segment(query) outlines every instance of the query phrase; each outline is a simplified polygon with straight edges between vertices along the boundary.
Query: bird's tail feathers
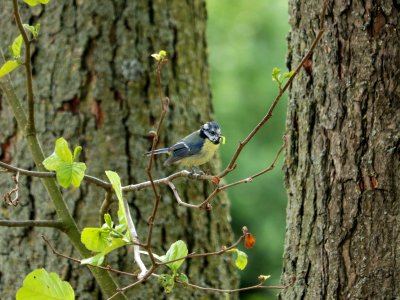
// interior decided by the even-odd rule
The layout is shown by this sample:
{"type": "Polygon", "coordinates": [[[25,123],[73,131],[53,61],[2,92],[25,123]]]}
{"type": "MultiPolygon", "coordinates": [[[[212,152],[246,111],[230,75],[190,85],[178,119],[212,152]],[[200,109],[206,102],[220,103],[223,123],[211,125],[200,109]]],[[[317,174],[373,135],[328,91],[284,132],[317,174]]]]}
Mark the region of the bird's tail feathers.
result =
{"type": "MultiPolygon", "coordinates": [[[[168,148],[160,148],[162,149],[157,149],[153,151],[154,156],[155,155],[166,153],[169,153],[170,151],[170,149],[168,148]]],[[[148,156],[150,156],[152,152],[152,151],[147,151],[146,154],[148,156]]]]}

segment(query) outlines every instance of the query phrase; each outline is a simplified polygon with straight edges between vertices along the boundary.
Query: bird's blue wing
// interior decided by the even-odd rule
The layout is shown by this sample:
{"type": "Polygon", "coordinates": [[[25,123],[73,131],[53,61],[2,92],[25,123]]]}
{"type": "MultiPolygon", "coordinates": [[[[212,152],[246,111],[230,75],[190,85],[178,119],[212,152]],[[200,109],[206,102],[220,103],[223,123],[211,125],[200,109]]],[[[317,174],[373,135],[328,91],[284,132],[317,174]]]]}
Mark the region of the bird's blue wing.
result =
{"type": "Polygon", "coordinates": [[[193,139],[188,136],[170,148],[170,150],[172,153],[171,157],[166,161],[167,164],[171,164],[176,162],[182,159],[199,153],[203,145],[204,141],[203,139],[197,138],[193,139]]]}

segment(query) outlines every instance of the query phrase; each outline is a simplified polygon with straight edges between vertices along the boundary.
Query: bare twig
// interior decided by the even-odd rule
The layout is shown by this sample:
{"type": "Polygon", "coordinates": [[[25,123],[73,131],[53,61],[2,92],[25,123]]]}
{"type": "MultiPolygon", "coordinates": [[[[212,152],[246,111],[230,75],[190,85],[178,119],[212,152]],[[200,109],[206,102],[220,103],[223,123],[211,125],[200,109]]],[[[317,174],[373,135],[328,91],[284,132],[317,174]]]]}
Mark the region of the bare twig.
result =
{"type": "Polygon", "coordinates": [[[107,190],[105,194],[105,199],[104,199],[99,212],[100,213],[99,220],[100,225],[101,227],[104,222],[104,216],[109,210],[112,203],[112,195],[113,193],[109,190],[107,190]]]}
{"type": "Polygon", "coordinates": [[[262,284],[264,283],[259,283],[259,284],[247,287],[234,289],[221,289],[201,286],[176,280],[176,281],[184,286],[185,286],[205,291],[223,293],[231,293],[243,291],[258,289],[284,289],[288,287],[286,286],[277,285],[275,286],[267,286],[262,284]]]}
{"type": "MultiPolygon", "coordinates": [[[[71,257],[61,253],[56,250],[55,249],[51,244],[47,238],[43,235],[41,236],[44,241],[49,247],[53,253],[54,254],[61,257],[77,262],[80,264],[81,264],[81,260],[76,258],[71,257]]],[[[107,267],[94,265],[88,264],[91,266],[101,269],[109,271],[114,273],[123,275],[136,277],[138,275],[134,273],[132,273],[126,272],[115,269],[114,269],[110,266],[105,266],[107,267]]]]}
{"type": "Polygon", "coordinates": [[[284,137],[284,142],[280,149],[278,151],[275,157],[270,166],[259,172],[253,175],[241,180],[232,183],[217,187],[208,197],[206,197],[208,198],[196,207],[203,208],[210,208],[210,201],[220,192],[231,187],[245,183],[249,183],[253,181],[253,179],[263,174],[272,170],[275,166],[276,162],[278,159],[280,155],[286,146],[286,137],[284,137]]]}
{"type": "Polygon", "coordinates": [[[245,234],[243,234],[237,241],[230,246],[228,247],[224,247],[220,250],[214,252],[198,253],[193,252],[183,257],[168,261],[164,262],[157,262],[157,266],[167,265],[168,264],[184,259],[194,258],[212,256],[218,256],[223,254],[227,252],[232,249],[237,247],[237,245],[245,239],[245,234]]]}
{"type": "MultiPolygon", "coordinates": [[[[19,172],[21,176],[22,175],[40,178],[54,178],[56,177],[56,173],[52,172],[48,172],[34,171],[27,170],[16,167],[0,161],[0,167],[4,168],[10,172],[16,173],[19,172]]],[[[105,189],[106,190],[111,190],[112,187],[110,183],[107,182],[93,176],[88,175],[84,175],[84,180],[88,182],[96,185],[105,189]]]]}
{"type": "Polygon", "coordinates": [[[54,220],[22,220],[24,221],[18,220],[0,220],[0,226],[13,227],[46,227],[55,228],[59,229],[63,231],[64,230],[64,226],[62,222],[54,220]]]}
{"type": "Polygon", "coordinates": [[[148,163],[146,171],[148,177],[155,196],[155,199],[152,213],[149,219],[149,225],[147,237],[147,245],[146,249],[148,250],[150,259],[154,267],[156,263],[155,259],[152,253],[151,244],[152,234],[153,230],[154,222],[158,209],[161,197],[157,190],[153,180],[152,171],[152,167],[154,159],[154,151],[156,146],[158,142],[160,132],[163,121],[167,112],[167,109],[170,101],[168,97],[166,97],[164,102],[163,99],[161,85],[161,70],[162,66],[166,61],[162,60],[158,62],[156,75],[160,102],[161,106],[161,112],[159,120],[156,131],[152,133],[153,138],[152,142],[151,153],[149,157],[148,163]]]}
{"type": "Polygon", "coordinates": [[[19,172],[17,172],[17,173],[14,177],[13,175],[13,179],[16,184],[15,188],[10,191],[5,193],[4,197],[4,201],[9,205],[18,206],[19,202],[19,172]],[[14,194],[14,199],[12,199],[12,195],[14,194]]]}
{"type": "Polygon", "coordinates": [[[324,32],[324,24],[326,9],[327,11],[328,0],[324,2],[320,19],[320,29],[312,44],[310,48],[306,54],[296,68],[293,74],[284,86],[279,92],[269,109],[267,113],[243,141],[240,142],[238,146],[236,151],[232,157],[227,167],[221,173],[217,175],[220,179],[224,177],[233,170],[234,170],[236,166],[236,162],[242,150],[271,117],[274,110],[282,96],[289,87],[297,75],[300,71],[304,64],[311,56],[314,50],[321,38],[324,32]]]}
{"type": "Polygon", "coordinates": [[[177,190],[175,186],[171,181],[167,181],[168,186],[170,187],[179,205],[191,208],[198,208],[198,206],[196,205],[190,204],[183,201],[181,199],[177,190]]]}

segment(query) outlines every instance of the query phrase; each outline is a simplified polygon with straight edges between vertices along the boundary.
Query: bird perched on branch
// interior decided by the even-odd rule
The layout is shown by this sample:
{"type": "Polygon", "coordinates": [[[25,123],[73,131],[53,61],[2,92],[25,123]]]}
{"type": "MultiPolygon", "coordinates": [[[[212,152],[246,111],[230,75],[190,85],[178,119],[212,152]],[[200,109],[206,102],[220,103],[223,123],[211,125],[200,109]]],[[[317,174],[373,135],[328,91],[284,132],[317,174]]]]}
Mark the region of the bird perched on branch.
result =
{"type": "MultiPolygon", "coordinates": [[[[192,168],[192,171],[198,171],[200,170],[196,167],[209,161],[213,156],[219,147],[222,141],[223,145],[225,141],[225,137],[221,135],[221,130],[219,124],[215,122],[207,122],[198,130],[190,134],[179,141],[171,147],[158,149],[153,151],[154,156],[155,155],[166,153],[170,154],[170,157],[165,161],[164,165],[171,165],[175,163],[181,163],[181,164],[192,168]]],[[[153,153],[149,150],[146,154],[149,156],[153,153]]]]}

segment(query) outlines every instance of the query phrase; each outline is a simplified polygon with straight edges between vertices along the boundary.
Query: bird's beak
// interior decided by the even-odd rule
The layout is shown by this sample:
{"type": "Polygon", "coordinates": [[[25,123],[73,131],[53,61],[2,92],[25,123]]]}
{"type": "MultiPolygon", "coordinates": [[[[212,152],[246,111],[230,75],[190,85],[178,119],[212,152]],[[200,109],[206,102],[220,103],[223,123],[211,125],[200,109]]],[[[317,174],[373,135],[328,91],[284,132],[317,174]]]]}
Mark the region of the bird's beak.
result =
{"type": "Polygon", "coordinates": [[[224,135],[223,137],[222,134],[219,138],[221,143],[224,144],[225,144],[226,139],[224,135]]]}

